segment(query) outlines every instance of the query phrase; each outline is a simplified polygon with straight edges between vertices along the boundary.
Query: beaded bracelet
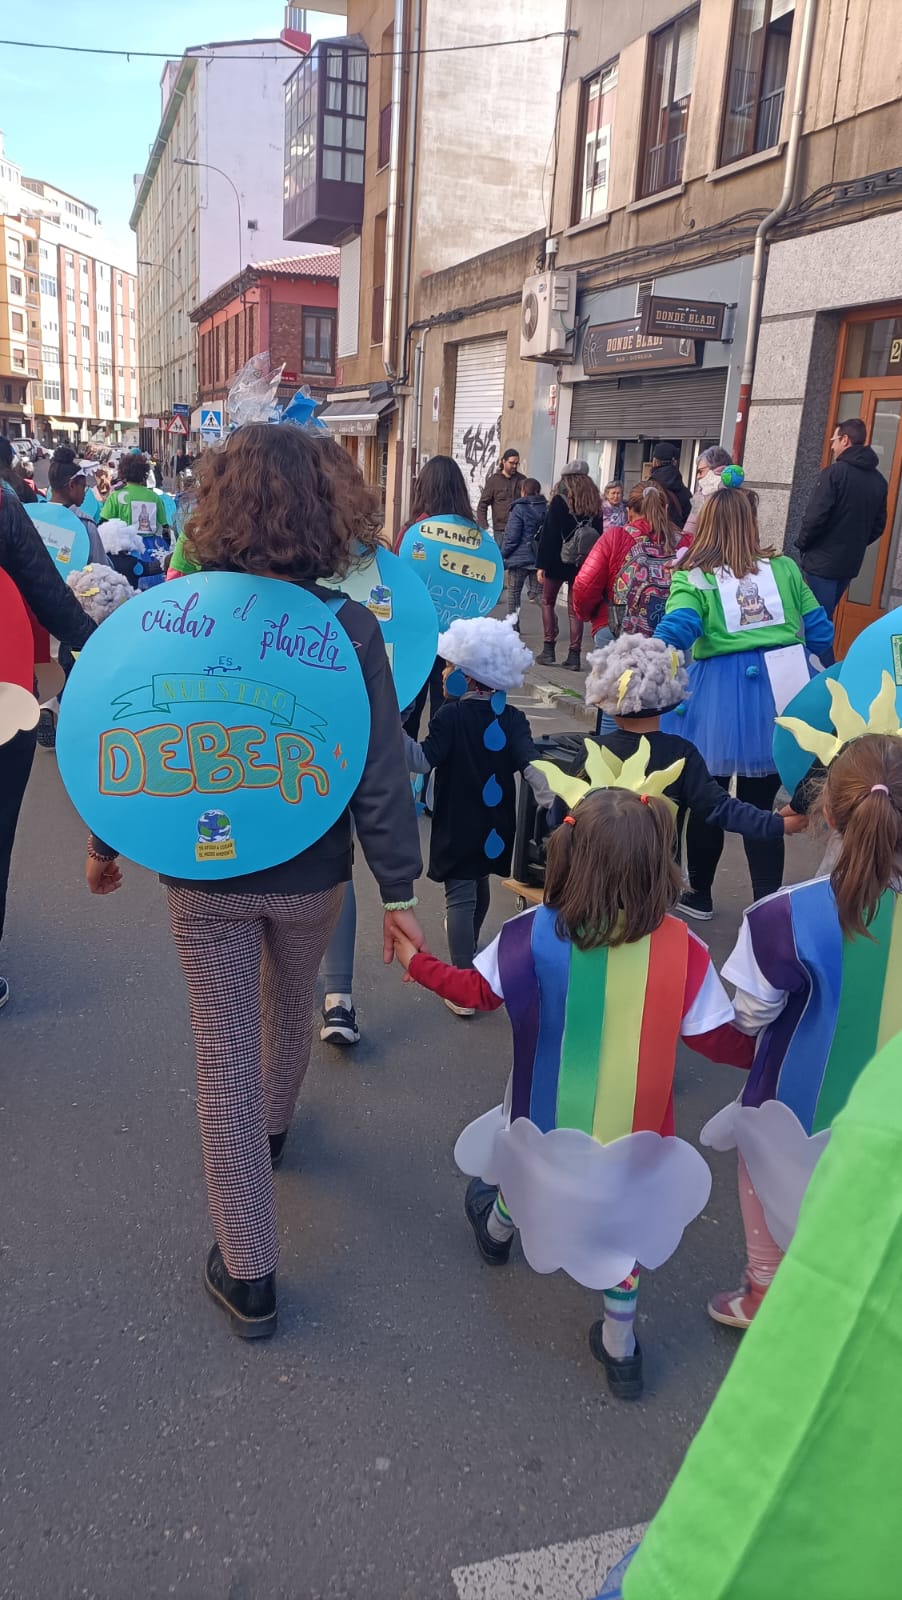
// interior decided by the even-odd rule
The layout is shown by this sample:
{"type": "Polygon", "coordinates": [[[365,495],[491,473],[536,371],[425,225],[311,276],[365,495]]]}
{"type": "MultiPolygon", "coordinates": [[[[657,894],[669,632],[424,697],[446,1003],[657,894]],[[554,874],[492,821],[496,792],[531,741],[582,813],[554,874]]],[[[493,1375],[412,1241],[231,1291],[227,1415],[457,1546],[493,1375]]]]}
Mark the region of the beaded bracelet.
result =
{"type": "Polygon", "coordinates": [[[89,844],[87,848],[87,854],[90,859],[102,862],[111,862],[117,859],[116,855],[103,854],[97,851],[89,844]]]}
{"type": "Polygon", "coordinates": [[[409,900],[387,903],[382,904],[385,912],[404,911],[414,909],[418,904],[418,897],[415,896],[409,900]]]}

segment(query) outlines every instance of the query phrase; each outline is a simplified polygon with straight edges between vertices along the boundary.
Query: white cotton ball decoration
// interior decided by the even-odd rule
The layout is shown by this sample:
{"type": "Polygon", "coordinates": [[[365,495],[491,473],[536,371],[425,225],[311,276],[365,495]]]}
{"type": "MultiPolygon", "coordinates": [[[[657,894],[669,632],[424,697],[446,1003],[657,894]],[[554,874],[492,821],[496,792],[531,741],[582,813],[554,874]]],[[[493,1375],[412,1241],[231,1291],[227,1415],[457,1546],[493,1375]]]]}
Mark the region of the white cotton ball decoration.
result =
{"type": "Polygon", "coordinates": [[[99,528],[102,544],[107,554],[123,554],[132,553],[144,555],[144,539],[130,524],[121,519],[112,518],[101,523],[99,528]]]}
{"type": "Polygon", "coordinates": [[[438,654],[469,677],[491,689],[506,691],[522,686],[527,671],[534,661],[533,655],[514,629],[515,616],[503,620],[487,617],[456,619],[438,639],[438,654]]]}

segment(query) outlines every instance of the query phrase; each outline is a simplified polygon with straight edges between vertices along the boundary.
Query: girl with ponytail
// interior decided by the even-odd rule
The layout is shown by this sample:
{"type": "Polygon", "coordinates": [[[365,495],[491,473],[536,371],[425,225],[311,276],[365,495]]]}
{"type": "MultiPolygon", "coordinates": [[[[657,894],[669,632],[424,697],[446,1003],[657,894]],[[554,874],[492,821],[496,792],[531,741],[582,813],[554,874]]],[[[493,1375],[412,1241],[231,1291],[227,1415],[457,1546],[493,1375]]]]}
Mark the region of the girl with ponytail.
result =
{"type": "Polygon", "coordinates": [[[604,1317],[592,1325],[588,1340],[616,1398],[636,1398],[642,1392],[642,1355],[634,1334],[639,1262],[651,1269],[666,1261],[708,1198],[711,1174],[695,1148],[674,1137],[673,1086],[676,1049],[680,1038],[711,1060],[749,1066],[752,1042],[732,1028],[732,1008],[704,945],[673,912],[679,892],[672,806],[660,796],[664,774],[630,774],[643,793],[613,786],[590,788],[542,763],[542,772],[572,808],[549,841],[544,903],[509,921],[469,971],[451,968],[399,937],[394,950],[412,980],[462,1007],[489,1011],[506,1004],[513,1033],[513,1067],[504,1102],[463,1130],[455,1149],[458,1164],[471,1178],[464,1209],[484,1261],[506,1264],[516,1230],[529,1263],[543,1274],[561,1267],[581,1284],[603,1292],[604,1317]]]}
{"type": "Polygon", "coordinates": [[[806,1186],[855,1081],[879,1048],[902,1027],[902,737],[865,733],[842,749],[829,767],[820,800],[825,819],[839,836],[839,855],[831,875],[783,889],[752,906],[745,915],[737,944],[722,973],[735,986],[736,1027],[757,1038],[754,1064],[739,1100],[718,1113],[701,1132],[702,1144],[738,1151],[740,1203],[746,1238],[747,1263],[741,1288],[716,1294],[707,1307],[713,1320],[743,1329],[752,1321],[791,1239],[806,1186]]]}

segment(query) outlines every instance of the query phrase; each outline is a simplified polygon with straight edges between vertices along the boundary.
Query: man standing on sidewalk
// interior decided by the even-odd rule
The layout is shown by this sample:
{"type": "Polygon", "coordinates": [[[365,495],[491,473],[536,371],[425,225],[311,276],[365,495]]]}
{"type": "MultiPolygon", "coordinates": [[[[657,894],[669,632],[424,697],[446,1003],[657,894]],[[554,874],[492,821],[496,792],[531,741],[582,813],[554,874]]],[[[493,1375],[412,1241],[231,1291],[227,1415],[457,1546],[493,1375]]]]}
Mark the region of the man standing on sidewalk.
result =
{"type": "Polygon", "coordinates": [[[499,543],[504,532],[512,505],[520,498],[522,485],[525,480],[524,474],[519,471],[519,451],[510,447],[502,455],[500,467],[492,472],[487,479],[478,503],[476,514],[477,521],[481,527],[489,529],[488,515],[489,507],[492,512],[491,530],[499,543]]]}
{"type": "Polygon", "coordinates": [[[867,547],[880,538],[884,530],[887,511],[887,479],[877,470],[878,456],[865,442],[867,432],[863,420],[855,418],[837,423],[830,441],[833,463],[821,471],[805,511],[797,541],[800,563],[807,583],[831,620],[842,596],[862,566],[867,547]]]}

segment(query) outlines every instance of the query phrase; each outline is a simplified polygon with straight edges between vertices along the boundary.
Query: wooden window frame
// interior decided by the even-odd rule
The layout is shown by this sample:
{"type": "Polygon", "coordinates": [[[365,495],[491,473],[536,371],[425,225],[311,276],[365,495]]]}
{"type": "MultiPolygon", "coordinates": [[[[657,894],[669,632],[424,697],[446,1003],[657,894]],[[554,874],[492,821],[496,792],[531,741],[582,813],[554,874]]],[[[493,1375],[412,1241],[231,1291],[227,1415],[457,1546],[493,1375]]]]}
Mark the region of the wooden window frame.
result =
{"type": "Polygon", "coordinates": [[[610,208],[606,204],[604,213],[584,215],[582,209],[585,190],[585,170],[589,93],[592,84],[598,79],[600,92],[602,78],[614,68],[618,68],[618,81],[620,57],[615,55],[581,80],[577,130],[577,159],[574,165],[574,179],[571,212],[571,222],[574,226],[582,222],[598,221],[610,208]]]}
{"type": "MultiPolygon", "coordinates": [[[[687,132],[682,135],[683,148],[681,152],[678,173],[668,173],[666,150],[676,141],[668,139],[651,144],[651,94],[655,60],[659,42],[668,33],[673,33],[677,48],[672,53],[670,68],[670,81],[666,105],[669,116],[677,102],[672,99],[679,57],[678,45],[681,30],[693,16],[696,23],[696,49],[699,35],[700,5],[696,4],[683,10],[664,25],[648,35],[643,96],[637,191],[637,199],[652,198],[682,184],[685,158],[685,145],[688,135],[688,118],[691,113],[693,89],[686,98],[687,132]],[[652,185],[646,180],[650,155],[657,150],[665,152],[662,158],[663,171],[662,180],[652,185]]],[[[658,133],[660,129],[661,107],[657,106],[655,113],[658,133]]]]}

